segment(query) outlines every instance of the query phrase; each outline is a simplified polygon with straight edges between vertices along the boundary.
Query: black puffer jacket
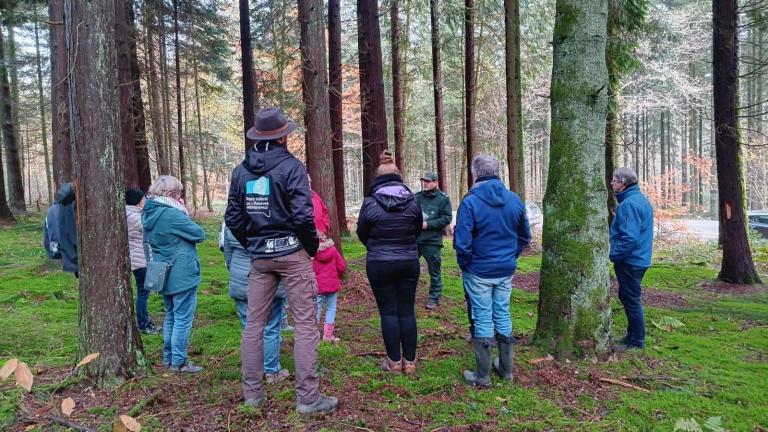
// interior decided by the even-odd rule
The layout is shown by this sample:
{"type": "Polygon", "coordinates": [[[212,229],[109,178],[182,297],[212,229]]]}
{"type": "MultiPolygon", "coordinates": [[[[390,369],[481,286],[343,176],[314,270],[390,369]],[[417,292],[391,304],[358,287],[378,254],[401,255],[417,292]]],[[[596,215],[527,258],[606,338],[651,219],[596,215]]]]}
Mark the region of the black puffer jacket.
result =
{"type": "Polygon", "coordinates": [[[303,164],[287,151],[286,146],[260,142],[249,151],[244,162],[233,171],[229,192],[228,204],[225,216],[225,221],[235,237],[249,252],[252,257],[261,258],[271,258],[291,254],[303,248],[313,257],[319,245],[313,218],[313,208],[306,170],[303,164]]]}
{"type": "Polygon", "coordinates": [[[371,187],[371,194],[365,198],[359,215],[357,229],[357,236],[367,249],[367,261],[396,261],[418,259],[416,240],[421,231],[423,219],[421,207],[409,189],[404,185],[400,176],[396,174],[387,174],[375,178],[371,187]]]}

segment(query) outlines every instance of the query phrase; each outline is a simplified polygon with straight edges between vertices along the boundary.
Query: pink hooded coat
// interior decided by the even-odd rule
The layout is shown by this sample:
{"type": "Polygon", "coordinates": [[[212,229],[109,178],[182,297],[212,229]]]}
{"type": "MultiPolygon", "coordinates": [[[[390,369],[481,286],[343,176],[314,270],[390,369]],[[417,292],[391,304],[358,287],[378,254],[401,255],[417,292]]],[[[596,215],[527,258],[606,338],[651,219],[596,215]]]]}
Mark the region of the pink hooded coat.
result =
{"type": "Polygon", "coordinates": [[[337,250],[332,241],[329,240],[320,244],[320,248],[313,260],[313,267],[316,277],[318,285],[318,294],[330,294],[340,291],[341,287],[341,277],[346,273],[346,264],[344,259],[337,250]]]}

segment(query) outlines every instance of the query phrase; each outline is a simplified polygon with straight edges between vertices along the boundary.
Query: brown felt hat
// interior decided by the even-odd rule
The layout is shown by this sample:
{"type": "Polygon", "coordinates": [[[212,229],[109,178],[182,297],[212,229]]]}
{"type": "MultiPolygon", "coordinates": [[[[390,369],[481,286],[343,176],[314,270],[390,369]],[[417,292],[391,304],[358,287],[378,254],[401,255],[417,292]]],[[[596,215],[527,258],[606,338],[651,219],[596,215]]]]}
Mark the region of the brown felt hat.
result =
{"type": "Polygon", "coordinates": [[[279,108],[263,108],[256,114],[255,125],[246,132],[246,138],[259,141],[265,141],[277,139],[287,135],[294,131],[299,125],[293,121],[289,121],[279,108]]]}

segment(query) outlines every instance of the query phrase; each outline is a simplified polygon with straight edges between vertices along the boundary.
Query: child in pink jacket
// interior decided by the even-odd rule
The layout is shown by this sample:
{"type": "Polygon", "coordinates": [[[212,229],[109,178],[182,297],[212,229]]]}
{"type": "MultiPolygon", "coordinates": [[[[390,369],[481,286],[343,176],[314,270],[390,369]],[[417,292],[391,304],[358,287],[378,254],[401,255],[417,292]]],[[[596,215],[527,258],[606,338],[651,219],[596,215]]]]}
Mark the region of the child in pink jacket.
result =
{"type": "Polygon", "coordinates": [[[318,285],[317,310],[317,319],[319,322],[324,303],[327,307],[324,327],[323,340],[328,341],[335,342],[340,339],[334,336],[336,307],[337,303],[337,295],[341,288],[341,277],[346,273],[346,264],[342,256],[336,248],[332,239],[328,237],[325,233],[319,231],[320,242],[319,249],[313,260],[313,266],[318,285]]]}

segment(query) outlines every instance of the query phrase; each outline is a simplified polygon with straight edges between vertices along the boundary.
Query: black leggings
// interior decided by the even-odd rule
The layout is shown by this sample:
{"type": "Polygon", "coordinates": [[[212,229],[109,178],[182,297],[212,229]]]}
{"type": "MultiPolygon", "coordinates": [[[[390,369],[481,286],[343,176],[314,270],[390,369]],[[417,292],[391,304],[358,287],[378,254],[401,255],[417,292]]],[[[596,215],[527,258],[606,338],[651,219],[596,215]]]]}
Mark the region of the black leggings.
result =
{"type": "Polygon", "coordinates": [[[419,260],[407,260],[405,261],[367,261],[366,266],[367,275],[378,305],[381,321],[382,333],[388,357],[393,361],[400,361],[402,348],[402,356],[408,361],[414,361],[416,357],[417,329],[414,306],[416,289],[420,272],[419,260]]]}

